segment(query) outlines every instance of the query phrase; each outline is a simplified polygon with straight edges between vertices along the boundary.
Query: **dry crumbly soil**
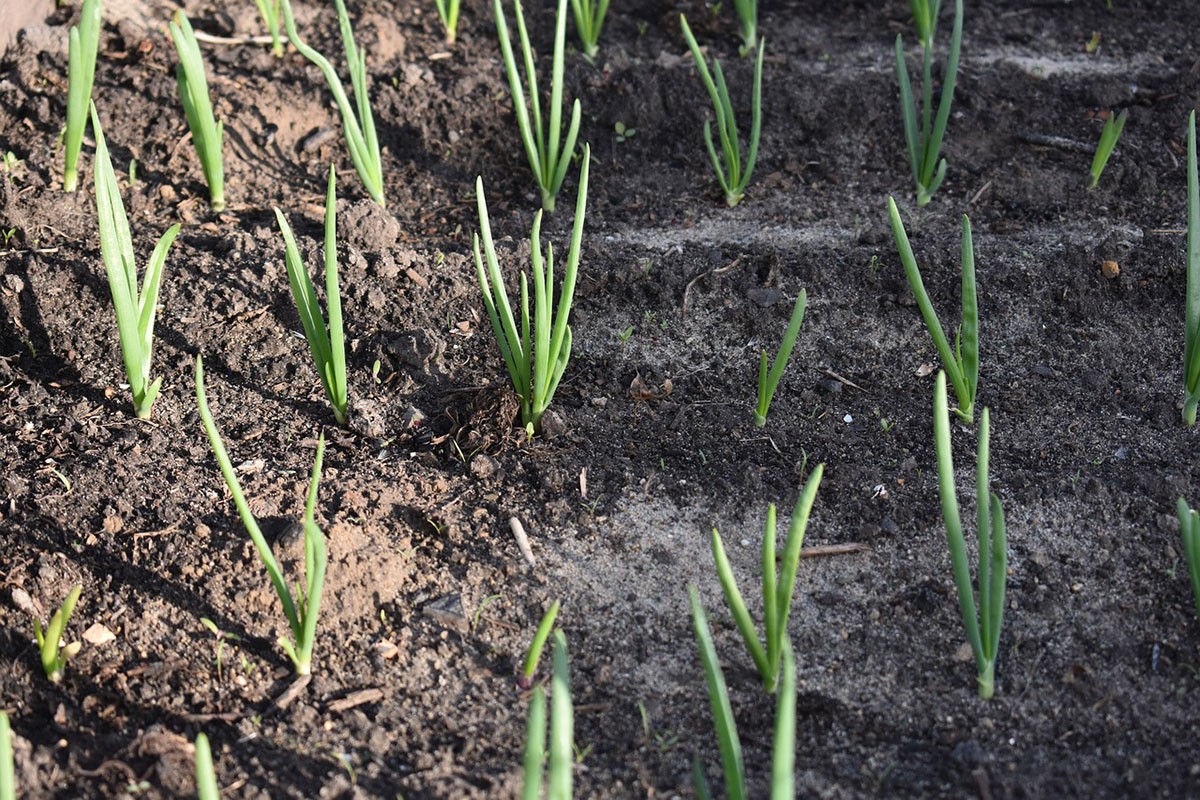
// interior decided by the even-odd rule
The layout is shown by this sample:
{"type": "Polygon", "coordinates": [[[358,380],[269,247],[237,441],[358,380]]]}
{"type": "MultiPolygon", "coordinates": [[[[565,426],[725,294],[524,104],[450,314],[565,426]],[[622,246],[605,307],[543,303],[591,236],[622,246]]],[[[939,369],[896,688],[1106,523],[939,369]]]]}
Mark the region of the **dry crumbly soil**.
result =
{"type": "MultiPolygon", "coordinates": [[[[500,798],[517,796],[527,701],[513,677],[544,608],[561,598],[576,710],[578,797],[689,797],[694,752],[716,777],[718,758],[686,603],[686,583],[699,585],[714,625],[746,752],[752,797],[765,797],[773,712],[723,607],[707,547],[711,526],[722,529],[743,586],[752,584],[767,503],[789,510],[809,469],[827,465],[807,543],[866,545],[859,553],[804,560],[790,624],[799,673],[797,794],[806,797],[1200,797],[1200,636],[1173,509],[1180,495],[1200,503],[1196,434],[1180,423],[1185,224],[1184,121],[1200,100],[1197,12],[1190,0],[967,0],[962,70],[945,149],[950,176],[929,207],[916,209],[903,152],[891,50],[897,31],[913,40],[905,2],[762,2],[767,47],[763,148],[746,200],[732,211],[720,204],[700,137],[708,105],[677,29],[681,10],[745,99],[751,64],[737,58],[731,7],[690,0],[614,4],[596,66],[568,54],[568,94],[580,97],[594,160],[571,361],[546,434],[528,443],[512,425],[511,393],[472,277],[473,179],[482,174],[506,268],[526,262],[535,193],[517,139],[487,3],[465,3],[459,43],[443,44],[430,2],[351,2],[384,151],[387,210],[370,203],[350,166],[335,109],[318,71],[294,52],[277,61],[262,44],[205,44],[214,105],[226,126],[227,211],[211,214],[176,95],[166,2],[109,0],[94,91],[143,260],[170,223],[184,223],[167,263],[154,365],[165,384],[150,423],[132,418],[99,254],[93,195],[60,191],[67,30],[78,10],[67,3],[0,58],[0,148],[20,159],[1,174],[0,329],[0,704],[13,720],[19,783],[26,798],[191,797],[191,740],[208,732],[226,797],[500,798]],[[932,350],[885,225],[887,195],[899,199],[934,302],[950,326],[957,317],[960,215],[973,222],[983,319],[981,400],[993,413],[992,476],[1008,517],[1012,570],[995,700],[977,698],[953,590],[938,504],[931,440],[932,350]],[[318,508],[331,556],[313,680],[297,687],[277,645],[283,619],[218,473],[195,412],[191,365],[205,355],[209,397],[254,510],[289,569],[297,567],[293,536],[319,431],[329,440],[318,508]],[[288,214],[311,268],[317,268],[325,171],[339,165],[339,243],[354,413],[348,430],[334,427],[292,308],[272,206],[288,214]],[[77,582],[85,588],[69,637],[89,639],[59,686],[40,675],[25,595],[47,615],[77,582]],[[775,346],[800,288],[810,297],[804,329],[763,431],[750,423],[758,350],[775,346]],[[1098,191],[1082,189],[1103,112],[1125,108],[1130,122],[1098,191]],[[525,564],[508,520],[522,521],[538,561],[525,564]],[[200,618],[237,637],[219,643],[200,618]]],[[[187,3],[196,29],[235,41],[260,33],[253,4],[187,3]]],[[[298,1],[303,35],[341,64],[332,4],[298,1]]],[[[576,187],[574,169],[544,233],[564,252],[576,187]]],[[[976,429],[954,425],[960,487],[970,486],[976,429]]],[[[546,53],[553,11],[542,1],[529,10],[535,43],[546,53]]]]}

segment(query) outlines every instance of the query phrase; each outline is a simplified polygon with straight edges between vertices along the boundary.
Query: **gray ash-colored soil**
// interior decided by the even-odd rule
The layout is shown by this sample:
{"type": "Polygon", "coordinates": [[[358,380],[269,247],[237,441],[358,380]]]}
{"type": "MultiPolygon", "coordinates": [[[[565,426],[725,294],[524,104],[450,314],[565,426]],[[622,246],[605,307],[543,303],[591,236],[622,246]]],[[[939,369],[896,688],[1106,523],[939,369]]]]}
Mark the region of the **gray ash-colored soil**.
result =
{"type": "MultiPolygon", "coordinates": [[[[515,798],[527,704],[513,677],[544,608],[561,598],[575,699],[578,797],[689,797],[691,755],[699,751],[714,776],[719,761],[685,599],[688,581],[701,586],[739,719],[753,797],[765,796],[773,712],[723,606],[708,551],[709,529],[720,526],[744,586],[753,580],[766,504],[789,509],[809,468],[827,464],[807,541],[867,544],[866,551],[803,561],[791,623],[799,676],[798,795],[808,797],[1200,797],[1200,634],[1173,512],[1178,496],[1200,503],[1197,435],[1180,422],[1185,227],[1184,121],[1200,100],[1198,12],[1187,0],[967,1],[962,71],[946,145],[950,176],[929,207],[916,209],[903,152],[891,48],[897,31],[913,42],[907,2],[763,2],[766,107],[760,163],[742,206],[722,207],[700,138],[708,103],[677,29],[682,10],[744,98],[751,65],[737,58],[732,9],[695,2],[614,3],[597,67],[568,55],[568,92],[581,98],[594,160],[571,364],[554,403],[559,425],[530,444],[513,428],[507,382],[473,279],[474,177],[482,174],[506,268],[523,263],[536,198],[515,130],[488,3],[465,3],[459,43],[443,45],[430,2],[351,2],[384,148],[387,210],[371,204],[350,167],[335,110],[318,71],[293,52],[276,61],[264,45],[205,45],[215,109],[226,125],[227,211],[212,215],[176,96],[166,3],[110,0],[94,91],[143,259],[170,223],[185,224],[167,262],[154,364],[165,385],[149,423],[132,418],[99,251],[92,191],[62,194],[60,135],[66,92],[66,32],[78,9],[66,4],[0,58],[0,147],[21,161],[0,176],[0,228],[15,230],[0,254],[0,595],[0,705],[14,721],[19,781],[26,798],[183,797],[192,793],[191,740],[208,732],[226,797],[515,798]],[[937,498],[931,436],[932,350],[885,224],[887,195],[898,197],[936,307],[956,320],[960,215],[973,221],[983,318],[981,400],[993,413],[992,478],[1009,520],[1012,571],[995,700],[978,699],[957,610],[937,498]],[[275,642],[284,622],[216,468],[195,409],[191,377],[195,354],[204,354],[210,400],[257,516],[275,539],[300,515],[318,431],[329,439],[318,511],[331,551],[313,681],[281,709],[292,674],[275,642]],[[272,206],[286,212],[314,269],[328,163],[339,166],[339,233],[354,415],[348,430],[334,427],[291,304],[272,206]],[[41,675],[21,591],[48,613],[76,582],[85,587],[70,638],[99,623],[116,639],[84,646],[57,687],[41,675]],[[800,287],[810,310],[764,431],[750,423],[758,348],[775,346],[800,287]],[[1102,112],[1128,108],[1130,122],[1098,191],[1082,189],[1102,112]],[[527,567],[508,528],[513,516],[528,530],[538,564],[527,567]],[[411,406],[427,414],[428,435],[404,427],[411,406]],[[219,647],[200,616],[241,637],[219,647]],[[615,122],[637,130],[619,142],[615,122]]],[[[253,4],[187,3],[196,29],[234,40],[260,33],[253,4]]],[[[341,60],[332,5],[298,1],[298,22],[312,44],[341,60]]],[[[575,190],[574,169],[545,236],[565,249],[575,190]]],[[[960,486],[968,486],[976,429],[954,426],[960,486]]],[[[546,53],[553,11],[542,1],[530,15],[535,40],[546,53]]]]}

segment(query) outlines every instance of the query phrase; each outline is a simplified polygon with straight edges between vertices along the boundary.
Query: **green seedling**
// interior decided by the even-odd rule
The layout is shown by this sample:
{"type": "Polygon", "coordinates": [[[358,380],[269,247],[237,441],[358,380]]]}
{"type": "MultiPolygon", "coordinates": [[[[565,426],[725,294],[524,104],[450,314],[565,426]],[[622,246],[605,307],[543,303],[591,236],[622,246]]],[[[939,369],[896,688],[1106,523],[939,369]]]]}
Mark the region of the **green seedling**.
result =
{"type": "Polygon", "coordinates": [[[211,209],[219,212],[225,207],[222,157],[223,123],[215,120],[209,95],[203,60],[189,20],[182,11],[178,11],[169,27],[180,61],[176,69],[178,90],[193,141],[209,189],[211,209]]]}
{"type": "Polygon", "coordinates": [[[279,15],[279,0],[254,0],[270,35],[272,42],[272,52],[277,57],[282,57],[284,53],[284,45],[280,34],[279,15]]]}
{"type": "Polygon", "coordinates": [[[16,794],[15,767],[11,728],[7,713],[0,711],[0,800],[15,800],[16,794]]]}
{"type": "Polygon", "coordinates": [[[576,30],[583,46],[583,55],[590,62],[594,62],[595,57],[598,53],[598,43],[610,0],[570,0],[575,22],[576,30]]]}
{"type": "Polygon", "coordinates": [[[69,48],[67,116],[64,144],[64,191],[73,192],[78,188],[78,164],[93,86],[100,31],[102,24],[102,4],[100,0],[83,0],[79,25],[71,27],[69,33],[69,48]]]}
{"type": "Polygon", "coordinates": [[[557,599],[546,612],[539,624],[529,648],[518,683],[521,689],[526,689],[533,685],[542,652],[553,628],[561,604],[557,599]]]}
{"type": "Polygon", "coordinates": [[[714,171],[723,190],[727,206],[732,208],[742,200],[757,159],[761,129],[762,70],[765,40],[759,42],[754,74],[751,109],[752,118],[749,148],[743,161],[732,103],[720,63],[714,58],[711,72],[685,18],[682,14],[680,18],[682,30],[702,81],[710,97],[716,119],[721,148],[720,157],[714,145],[710,121],[706,120],[704,127],[704,140],[714,171]]]}
{"type": "Polygon", "coordinates": [[[623,143],[634,137],[638,131],[634,128],[626,126],[623,122],[617,121],[614,125],[614,132],[617,143],[623,143]]]}
{"type": "Polygon", "coordinates": [[[988,408],[983,409],[979,432],[976,473],[977,534],[978,540],[978,608],[973,589],[955,487],[945,373],[939,371],[934,396],[934,436],[941,504],[961,614],[978,670],[977,680],[980,697],[988,699],[994,695],[995,666],[1002,624],[1007,573],[1007,540],[1003,513],[998,496],[990,492],[988,467],[990,430],[988,408]]]}
{"type": "Polygon", "coordinates": [[[1184,499],[1180,498],[1177,503],[1177,514],[1180,522],[1182,539],[1196,605],[1197,616],[1200,617],[1200,515],[1189,507],[1184,499]]]}
{"type": "Polygon", "coordinates": [[[171,226],[158,241],[143,276],[141,291],[138,291],[137,272],[128,221],[96,109],[93,103],[91,110],[92,127],[96,140],[94,180],[101,250],[114,307],[123,358],[137,418],[148,419],[161,385],[161,377],[151,381],[149,375],[152,361],[154,328],[163,269],[169,249],[180,229],[179,223],[171,226]]]}
{"type": "Polygon", "coordinates": [[[202,732],[197,734],[195,742],[195,762],[197,793],[198,800],[219,800],[220,793],[216,778],[210,745],[207,736],[202,732]]]}
{"type": "Polygon", "coordinates": [[[223,680],[222,668],[223,660],[223,650],[227,641],[237,642],[241,641],[241,637],[231,632],[222,631],[210,618],[202,617],[198,619],[202,625],[213,634],[217,641],[215,661],[219,682],[223,680]]]}
{"type": "Polygon", "coordinates": [[[1197,178],[1197,166],[1195,120],[1195,110],[1189,115],[1188,132],[1187,183],[1188,187],[1187,214],[1188,218],[1186,284],[1185,389],[1186,395],[1183,410],[1183,418],[1189,427],[1194,426],[1200,397],[1200,185],[1197,178]]]}
{"type": "Polygon", "coordinates": [[[928,330],[955,391],[958,403],[955,413],[965,422],[972,423],[979,376],[979,317],[976,287],[973,245],[970,222],[965,214],[962,219],[961,265],[962,271],[961,306],[961,325],[956,335],[955,346],[952,350],[926,290],[895,201],[889,197],[889,216],[894,237],[907,279],[928,330]]]}
{"type": "Polygon", "coordinates": [[[1128,110],[1122,110],[1120,114],[1114,118],[1111,114],[1107,117],[1090,169],[1090,179],[1088,185],[1089,190],[1096,188],[1107,163],[1121,135],[1128,116],[1128,110]]]}
{"type": "Polygon", "coordinates": [[[350,155],[357,172],[371,198],[381,206],[386,206],[383,190],[383,173],[382,160],[368,94],[365,51],[360,51],[355,43],[344,0],[336,0],[339,25],[356,104],[351,105],[338,74],[327,59],[300,39],[294,21],[290,0],[279,0],[283,13],[288,39],[298,51],[321,70],[338,106],[350,155]]]}
{"type": "Polygon", "coordinates": [[[923,63],[920,108],[916,104],[904,56],[903,37],[898,34],[895,45],[895,57],[905,138],[912,176],[917,190],[918,205],[925,206],[942,183],[946,172],[946,161],[939,157],[951,109],[958,68],[962,34],[962,0],[955,0],[955,15],[948,59],[936,116],[933,112],[933,42],[941,0],[911,0],[921,41],[923,63]]]}
{"type": "Polygon", "coordinates": [[[541,195],[543,210],[554,212],[556,199],[575,149],[581,118],[581,108],[578,98],[574,101],[565,139],[562,138],[562,113],[566,12],[567,0],[558,0],[551,80],[551,91],[548,111],[544,125],[533,51],[531,47],[520,0],[513,0],[528,92],[528,97],[523,87],[510,39],[507,20],[501,0],[492,0],[498,35],[521,140],[541,195]]]}
{"type": "Polygon", "coordinates": [[[71,589],[62,605],[53,615],[47,627],[43,629],[39,619],[35,616],[33,621],[36,642],[39,649],[41,664],[48,679],[53,683],[61,682],[68,660],[78,653],[82,646],[80,642],[73,642],[64,646],[62,640],[67,625],[81,594],[82,586],[77,584],[71,589]]]}
{"type": "Polygon", "coordinates": [[[325,284],[328,309],[328,326],[322,311],[315,290],[299,252],[291,229],[280,210],[275,208],[276,218],[285,241],[285,261],[291,290],[318,373],[338,425],[345,425],[348,415],[348,386],[336,246],[336,191],[335,170],[331,164],[328,178],[325,215],[324,246],[325,284]]]}
{"type": "Polygon", "coordinates": [[[733,0],[733,5],[739,21],[743,43],[739,49],[739,54],[743,57],[754,51],[757,43],[757,0],[733,0]]]}
{"type": "Polygon", "coordinates": [[[754,415],[754,422],[757,427],[764,427],[771,401],[781,379],[786,365],[796,341],[804,316],[806,304],[806,291],[802,289],[797,298],[785,333],[774,361],[768,367],[768,356],[765,348],[760,351],[760,357],[758,377],[758,402],[754,415]]]}
{"type": "MultiPolygon", "coordinates": [[[[573,741],[574,724],[565,635],[557,630],[554,635],[552,676],[550,698],[549,743],[549,759],[546,768],[546,800],[568,800],[572,797],[573,741]]],[[[545,688],[540,685],[533,688],[523,767],[525,773],[521,800],[538,800],[541,796],[547,732],[545,688]]]]}
{"type": "Polygon", "coordinates": [[[714,527],[711,539],[712,553],[723,592],[736,626],[750,654],[767,692],[774,693],[777,689],[783,651],[788,640],[787,626],[805,531],[823,474],[824,464],[819,464],[810,475],[794,507],[781,563],[777,567],[776,550],[776,507],[769,504],[764,530],[762,549],[762,594],[765,646],[762,642],[739,589],[718,531],[714,527]]]}
{"type": "Polygon", "coordinates": [[[521,422],[530,435],[539,430],[542,416],[552,399],[569,360],[572,338],[568,322],[577,277],[587,197],[590,148],[585,144],[570,247],[556,312],[552,310],[554,277],[553,247],[549,245],[543,256],[540,234],[542,210],[535,215],[531,236],[534,292],[534,311],[531,319],[526,274],[521,272],[520,329],[512,310],[495,250],[481,178],[476,185],[480,233],[473,236],[473,248],[478,280],[492,329],[514,388],[521,399],[521,422]]]}
{"type": "MultiPolygon", "coordinates": [[[[710,628],[696,587],[689,585],[689,592],[694,627],[706,680],[722,764],[726,795],[729,800],[743,800],[747,797],[745,773],[740,741],[723,673],[718,660],[710,628]]],[[[790,800],[795,797],[794,783],[796,697],[794,660],[790,641],[784,638],[781,657],[781,684],[776,703],[770,798],[774,800],[790,800]]],[[[693,783],[696,796],[702,800],[711,800],[712,793],[698,755],[693,763],[693,783]]]]}
{"type": "Polygon", "coordinates": [[[457,29],[460,7],[460,0],[435,0],[436,8],[444,28],[446,44],[451,45],[456,41],[457,29]]]}
{"type": "Polygon", "coordinates": [[[248,505],[209,408],[204,387],[202,359],[198,354],[195,367],[195,391],[200,416],[213,451],[242,521],[265,567],[273,587],[280,600],[292,637],[291,641],[281,636],[278,642],[293,664],[297,675],[310,675],[317,623],[326,570],[326,539],[315,521],[315,508],[325,445],[323,434],[319,437],[304,514],[305,587],[297,587],[297,595],[294,599],[280,568],[248,505]]]}

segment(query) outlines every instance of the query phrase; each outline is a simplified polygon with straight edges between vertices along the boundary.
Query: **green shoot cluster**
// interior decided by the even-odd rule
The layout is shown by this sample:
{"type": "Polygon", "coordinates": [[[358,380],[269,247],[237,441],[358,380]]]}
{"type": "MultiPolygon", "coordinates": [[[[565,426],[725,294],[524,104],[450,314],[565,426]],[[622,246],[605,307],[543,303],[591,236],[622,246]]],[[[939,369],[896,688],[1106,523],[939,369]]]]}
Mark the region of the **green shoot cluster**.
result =
{"type": "Polygon", "coordinates": [[[567,0],[559,0],[557,8],[549,106],[544,125],[534,57],[520,0],[513,1],[528,93],[523,87],[510,39],[507,20],[501,0],[492,0],[498,35],[521,140],[541,195],[543,210],[553,213],[555,202],[574,152],[580,125],[581,108],[578,98],[574,101],[565,139],[562,138],[562,119],[566,10],[567,0]]]}
{"type": "Polygon", "coordinates": [[[762,70],[765,40],[759,42],[754,74],[751,108],[752,117],[749,147],[743,160],[733,107],[720,63],[714,58],[711,73],[684,15],[680,15],[681,27],[703,83],[711,99],[716,120],[721,149],[720,157],[714,145],[710,121],[705,120],[704,139],[713,169],[723,190],[726,204],[731,208],[737,205],[743,198],[757,159],[761,130],[762,70]]]}

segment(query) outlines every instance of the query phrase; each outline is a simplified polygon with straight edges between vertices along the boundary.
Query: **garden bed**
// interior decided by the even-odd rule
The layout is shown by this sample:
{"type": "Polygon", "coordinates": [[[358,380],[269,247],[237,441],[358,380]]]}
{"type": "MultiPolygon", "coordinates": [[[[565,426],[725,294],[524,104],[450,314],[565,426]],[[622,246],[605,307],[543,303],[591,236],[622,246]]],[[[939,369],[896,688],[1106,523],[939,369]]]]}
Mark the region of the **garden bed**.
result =
{"type": "MultiPolygon", "coordinates": [[[[482,174],[503,262],[523,264],[537,195],[517,138],[490,10],[467,3],[457,44],[443,44],[432,2],[351,3],[367,61],[385,165],[386,210],[371,203],[350,166],[336,111],[318,71],[293,51],[278,61],[263,44],[204,46],[216,115],[225,121],[226,211],[213,215],[177,97],[166,3],[110,2],[93,93],[123,186],[140,259],[172,222],[184,225],[166,263],[154,371],[166,377],[150,422],[133,418],[99,251],[87,146],[82,193],[61,192],[68,6],[22,36],[0,62],[0,149],[20,159],[0,176],[0,228],[14,230],[0,254],[0,572],[0,700],[17,732],[17,777],[26,797],[189,796],[192,740],[201,729],[213,740],[218,776],[230,797],[517,797],[527,704],[514,676],[545,607],[560,598],[576,709],[578,797],[690,797],[693,752],[716,774],[718,756],[687,606],[686,584],[697,583],[714,624],[757,798],[769,774],[773,699],[764,694],[724,607],[708,550],[710,528],[719,526],[743,586],[753,579],[767,503],[789,509],[812,466],[827,465],[806,543],[866,545],[863,551],[803,561],[791,621],[799,685],[798,794],[825,797],[1187,797],[1200,788],[1198,624],[1173,511],[1178,496],[1200,503],[1197,437],[1181,423],[1186,114],[1200,102],[1200,53],[1191,3],[1082,0],[967,2],[961,73],[945,148],[950,174],[930,205],[917,210],[904,153],[891,48],[898,31],[915,44],[906,2],[765,2],[764,128],[759,163],[742,205],[724,208],[700,138],[708,103],[679,33],[679,12],[726,67],[736,97],[748,98],[751,62],[739,60],[732,8],[696,2],[614,3],[595,66],[568,54],[568,96],[579,96],[594,160],[571,357],[546,435],[524,440],[473,274],[474,178],[482,174]],[[938,502],[931,433],[933,351],[887,229],[887,195],[899,202],[936,307],[956,319],[960,215],[973,222],[982,320],[980,400],[992,413],[991,477],[1008,517],[1011,573],[995,700],[979,700],[956,603],[938,502]],[[191,367],[204,354],[210,403],[256,515],[282,552],[301,513],[318,432],[329,440],[317,515],[330,540],[329,575],[312,680],[293,693],[290,665],[275,644],[284,621],[219,475],[196,412],[191,367]],[[351,377],[351,425],[334,426],[289,294],[273,205],[289,216],[310,266],[316,264],[329,162],[339,165],[339,249],[351,377]],[[84,586],[71,638],[99,623],[116,638],[84,646],[57,687],[41,675],[22,590],[48,614],[76,582],[84,586]],[[764,430],[751,424],[759,349],[776,347],[799,289],[808,290],[808,315],[764,430]],[[1098,190],[1083,190],[1102,112],[1127,107],[1130,121],[1098,190]],[[538,560],[528,566],[509,529],[520,519],[538,560]],[[221,646],[200,617],[241,638],[221,646]]],[[[196,29],[233,40],[261,33],[253,4],[194,3],[187,6],[196,29]]],[[[296,3],[303,35],[342,66],[333,4],[296,3]]],[[[565,253],[576,187],[574,167],[542,234],[565,253]]],[[[975,429],[954,426],[960,483],[968,485],[975,429]]],[[[546,54],[553,15],[546,2],[529,4],[534,41],[546,54]]]]}

